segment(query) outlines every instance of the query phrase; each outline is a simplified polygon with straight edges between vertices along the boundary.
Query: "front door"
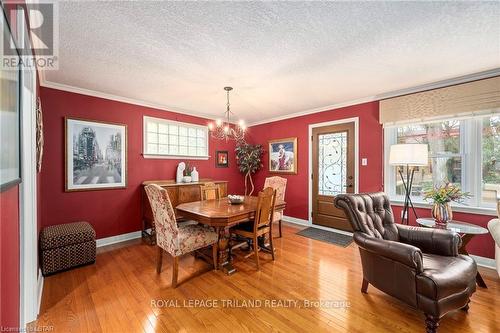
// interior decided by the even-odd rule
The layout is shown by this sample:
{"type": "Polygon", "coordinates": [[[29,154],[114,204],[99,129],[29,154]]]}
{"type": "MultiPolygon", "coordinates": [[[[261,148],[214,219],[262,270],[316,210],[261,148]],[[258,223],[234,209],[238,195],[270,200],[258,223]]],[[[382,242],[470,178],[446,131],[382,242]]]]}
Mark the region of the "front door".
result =
{"type": "Polygon", "coordinates": [[[343,124],[314,128],[312,132],[312,205],[312,223],[318,225],[334,228],[347,231],[353,231],[343,211],[334,206],[334,197],[339,194],[346,193],[354,193],[355,185],[355,179],[354,175],[355,171],[355,126],[354,122],[350,122],[343,124]]]}

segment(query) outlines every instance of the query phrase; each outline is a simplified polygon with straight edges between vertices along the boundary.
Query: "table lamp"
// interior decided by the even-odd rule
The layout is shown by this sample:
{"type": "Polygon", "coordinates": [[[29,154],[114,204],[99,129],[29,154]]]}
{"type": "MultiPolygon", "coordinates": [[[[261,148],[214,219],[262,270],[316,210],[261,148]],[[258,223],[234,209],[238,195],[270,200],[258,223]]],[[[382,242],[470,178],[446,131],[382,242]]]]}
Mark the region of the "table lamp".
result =
{"type": "MultiPolygon", "coordinates": [[[[409,208],[411,207],[416,219],[417,215],[410,197],[415,167],[416,166],[424,166],[428,165],[428,144],[395,144],[390,147],[389,164],[398,167],[398,171],[402,181],[405,192],[405,199],[401,222],[403,225],[405,217],[409,214],[409,208]],[[403,175],[404,165],[406,168],[406,181],[403,175]]],[[[409,218],[407,218],[406,220],[408,225],[409,218]]]]}

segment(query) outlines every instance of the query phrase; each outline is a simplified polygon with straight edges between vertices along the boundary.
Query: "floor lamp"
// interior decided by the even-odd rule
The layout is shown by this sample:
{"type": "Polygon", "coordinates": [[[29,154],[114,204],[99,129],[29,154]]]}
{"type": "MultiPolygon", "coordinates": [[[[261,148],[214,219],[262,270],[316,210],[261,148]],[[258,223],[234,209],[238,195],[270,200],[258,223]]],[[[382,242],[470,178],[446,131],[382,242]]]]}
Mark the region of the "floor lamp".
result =
{"type": "Polygon", "coordinates": [[[414,174],[416,166],[428,166],[428,144],[395,144],[390,147],[389,164],[397,167],[402,181],[405,193],[405,198],[401,221],[402,225],[406,216],[407,225],[409,220],[408,218],[410,207],[411,207],[416,219],[417,215],[411,199],[411,192],[414,174]],[[406,175],[403,175],[403,170],[406,165],[406,175]]]}

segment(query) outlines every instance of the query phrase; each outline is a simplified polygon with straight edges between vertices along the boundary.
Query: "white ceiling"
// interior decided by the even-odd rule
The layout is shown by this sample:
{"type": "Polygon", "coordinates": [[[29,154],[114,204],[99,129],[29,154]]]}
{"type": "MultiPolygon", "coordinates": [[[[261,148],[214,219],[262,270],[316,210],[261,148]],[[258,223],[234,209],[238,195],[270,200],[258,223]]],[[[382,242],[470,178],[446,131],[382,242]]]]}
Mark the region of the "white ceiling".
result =
{"type": "Polygon", "coordinates": [[[201,2],[60,2],[59,71],[45,71],[45,80],[52,83],[91,90],[160,105],[170,109],[215,117],[221,116],[225,108],[224,86],[231,85],[234,89],[231,99],[232,111],[249,123],[306,110],[313,109],[436,81],[500,67],[500,2],[494,2],[350,2],[201,2]]]}

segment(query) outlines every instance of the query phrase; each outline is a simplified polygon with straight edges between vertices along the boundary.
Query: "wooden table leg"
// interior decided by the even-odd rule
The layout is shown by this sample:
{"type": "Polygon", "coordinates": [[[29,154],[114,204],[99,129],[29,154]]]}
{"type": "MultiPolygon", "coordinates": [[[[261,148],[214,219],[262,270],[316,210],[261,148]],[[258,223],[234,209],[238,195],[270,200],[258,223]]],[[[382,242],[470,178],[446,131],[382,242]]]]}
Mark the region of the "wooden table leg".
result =
{"type": "Polygon", "coordinates": [[[225,227],[218,227],[218,248],[219,252],[218,259],[218,263],[219,269],[223,270],[228,276],[236,272],[236,269],[232,265],[232,258],[228,255],[228,251],[229,239],[226,233],[225,227]]]}
{"type": "MultiPolygon", "coordinates": [[[[468,244],[473,237],[475,235],[471,234],[465,234],[461,236],[462,240],[462,245],[459,250],[459,253],[465,255],[470,256],[466,249],[467,244],[468,244]]],[[[476,281],[477,285],[483,288],[488,288],[479,272],[478,270],[476,276],[476,281]]]]}

